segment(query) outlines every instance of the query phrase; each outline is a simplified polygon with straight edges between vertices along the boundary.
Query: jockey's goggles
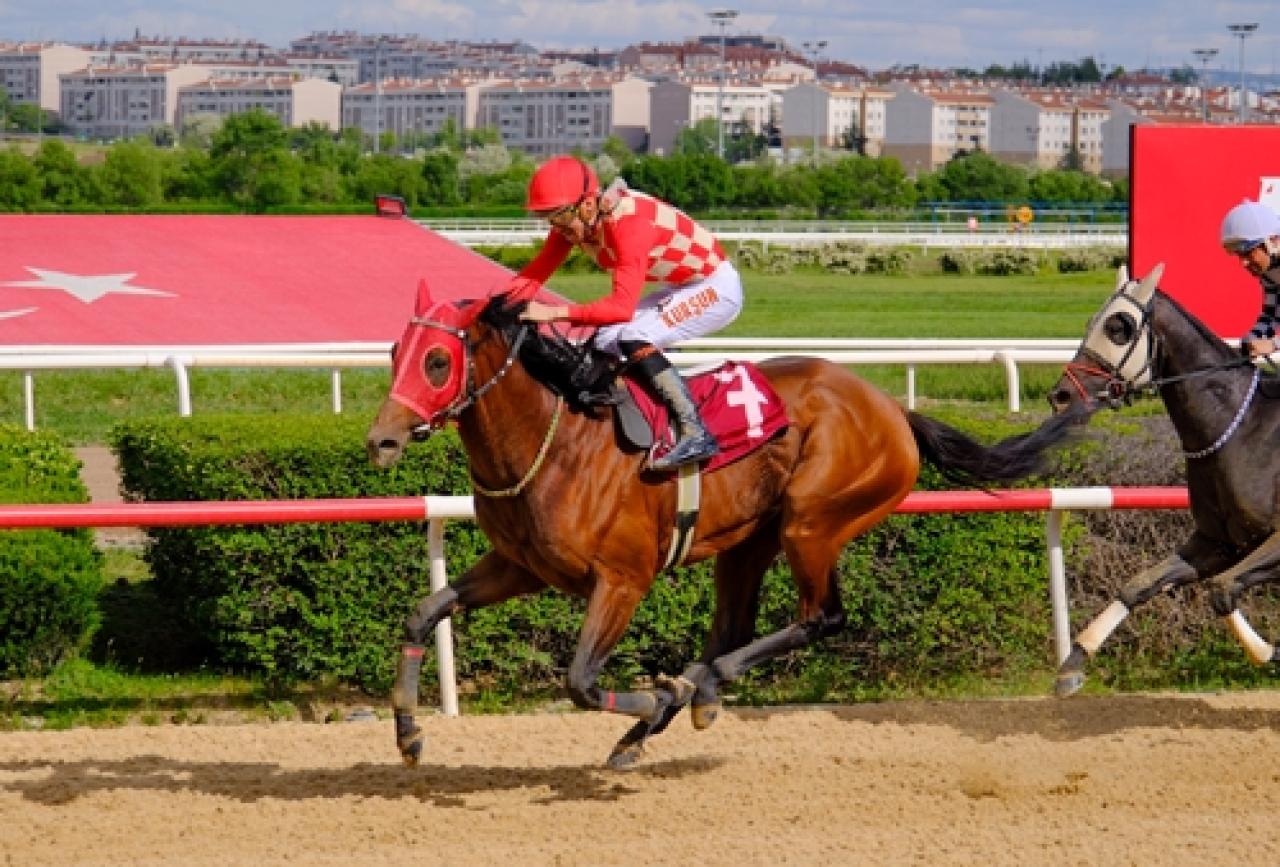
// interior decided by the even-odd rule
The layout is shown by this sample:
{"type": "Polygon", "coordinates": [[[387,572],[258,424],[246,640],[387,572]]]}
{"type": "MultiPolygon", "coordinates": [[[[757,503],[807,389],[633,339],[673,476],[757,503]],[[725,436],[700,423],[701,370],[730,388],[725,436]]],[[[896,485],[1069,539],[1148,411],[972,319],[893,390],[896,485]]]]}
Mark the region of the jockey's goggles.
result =
{"type": "Polygon", "coordinates": [[[1222,244],[1223,248],[1229,253],[1236,256],[1243,256],[1248,254],[1263,244],[1266,239],[1251,239],[1232,238],[1225,240],[1222,244]]]}
{"type": "Polygon", "coordinates": [[[581,202],[576,202],[541,215],[552,227],[559,228],[568,228],[578,216],[578,209],[581,202]]]}

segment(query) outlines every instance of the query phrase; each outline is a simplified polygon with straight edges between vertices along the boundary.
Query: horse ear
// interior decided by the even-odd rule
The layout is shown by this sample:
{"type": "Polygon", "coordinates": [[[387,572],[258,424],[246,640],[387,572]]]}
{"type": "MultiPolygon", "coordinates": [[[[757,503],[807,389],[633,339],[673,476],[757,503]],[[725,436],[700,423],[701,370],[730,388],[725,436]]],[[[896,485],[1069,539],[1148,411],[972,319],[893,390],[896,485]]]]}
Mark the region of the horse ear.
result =
{"type": "Polygon", "coordinates": [[[425,278],[420,278],[417,291],[415,314],[419,316],[424,316],[434,303],[427,283],[425,278]]]}
{"type": "Polygon", "coordinates": [[[1151,297],[1158,285],[1163,274],[1164,267],[1164,263],[1158,263],[1141,281],[1134,295],[1142,302],[1144,302],[1151,297]]]}
{"type": "Polygon", "coordinates": [[[1116,290],[1118,291],[1124,288],[1129,283],[1129,273],[1126,264],[1121,264],[1118,269],[1116,285],[1116,290]]]}
{"type": "Polygon", "coordinates": [[[459,327],[466,328],[470,326],[485,308],[488,302],[488,298],[482,297],[470,301],[459,307],[459,327]]]}

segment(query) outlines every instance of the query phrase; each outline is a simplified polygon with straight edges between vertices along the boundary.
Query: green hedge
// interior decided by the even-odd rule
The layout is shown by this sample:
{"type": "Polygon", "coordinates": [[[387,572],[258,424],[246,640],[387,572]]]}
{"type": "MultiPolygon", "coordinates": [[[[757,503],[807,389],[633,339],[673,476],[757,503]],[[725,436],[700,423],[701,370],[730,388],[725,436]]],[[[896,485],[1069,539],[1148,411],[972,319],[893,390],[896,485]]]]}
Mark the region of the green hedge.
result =
{"type": "MultiPolygon", "coordinates": [[[[96,602],[102,586],[101,559],[89,530],[0,530],[0,677],[42,675],[63,659],[87,646],[100,620],[96,602]]],[[[57,436],[48,432],[29,432],[17,427],[0,426],[0,503],[84,503],[89,497],[79,477],[79,460],[57,436]]]]}
{"type": "MultiPolygon", "coordinates": [[[[389,684],[401,624],[427,586],[427,554],[423,529],[411,523],[173,529],[153,531],[147,554],[160,594],[184,601],[192,627],[207,642],[210,662],[253,670],[284,681],[330,675],[380,691],[389,684]]],[[[897,516],[849,549],[843,561],[842,585],[852,627],[845,636],[783,665],[787,671],[801,659],[849,672],[848,682],[1027,667],[1046,658],[1048,612],[1041,586],[1046,568],[1041,516],[1012,514],[949,518],[897,516]]],[[[409,449],[404,460],[389,472],[369,468],[362,444],[366,420],[330,416],[274,418],[241,416],[158,420],[123,425],[114,432],[126,489],[135,497],[160,500],[296,498],[470,493],[464,458],[455,435],[447,432],[409,449]]],[[[556,687],[573,655],[583,609],[582,601],[548,593],[463,615],[454,622],[459,674],[469,686],[536,690],[556,687]]],[[[679,670],[700,652],[713,606],[709,563],[657,581],[608,667],[606,680],[617,685],[655,672],[679,670]]],[[[759,628],[779,629],[794,617],[794,592],[784,566],[769,571],[759,628]]],[[[470,565],[487,544],[470,522],[450,522],[446,549],[451,576],[470,565]]],[[[1015,426],[995,422],[989,436],[1004,436],[1015,426]]]]}
{"type": "MultiPolygon", "coordinates": [[[[961,515],[895,515],[845,549],[838,570],[850,626],[841,634],[761,669],[736,687],[740,700],[846,700],[981,679],[1049,674],[1053,657],[1043,513],[1028,512],[961,515]]],[[[186,611],[213,664],[255,671],[281,682],[330,676],[380,692],[389,687],[402,622],[429,586],[424,528],[408,523],[169,529],[152,532],[147,554],[159,590],[186,611]]],[[[369,468],[362,445],[367,419],[326,417],[200,417],[127,424],[114,435],[129,492],[150,499],[259,499],[468,493],[465,458],[451,431],[411,447],[395,469],[369,468]]],[[[1124,623],[1089,669],[1097,680],[1126,688],[1265,683],[1268,672],[1251,668],[1194,589],[1173,599],[1157,601],[1124,623]]],[[[539,695],[558,689],[574,651],[584,607],[582,601],[551,592],[460,615],[453,623],[462,690],[539,695]]],[[[1065,525],[1074,631],[1096,614],[1140,567],[1163,558],[1190,533],[1184,511],[1074,513],[1065,525]]],[[[680,670],[701,651],[714,603],[709,563],[657,580],[602,677],[614,689],[643,676],[680,670]]],[[[1084,440],[1061,454],[1053,472],[1026,485],[1181,484],[1179,448],[1163,415],[1134,419],[1107,414],[1096,419],[1084,440]]],[[[1028,429],[1031,420],[997,413],[978,419],[973,408],[934,407],[927,412],[988,442],[1028,429]]],[[[778,563],[767,574],[757,632],[779,630],[795,617],[795,593],[784,564],[778,563]]],[[[460,575],[488,546],[470,521],[449,522],[446,547],[449,575],[460,575]]],[[[1251,598],[1248,611],[1264,634],[1272,634],[1280,608],[1272,593],[1251,598]]],[[[917,486],[929,490],[946,485],[928,468],[917,486]]],[[[434,654],[427,655],[426,680],[434,678],[434,654]]]]}

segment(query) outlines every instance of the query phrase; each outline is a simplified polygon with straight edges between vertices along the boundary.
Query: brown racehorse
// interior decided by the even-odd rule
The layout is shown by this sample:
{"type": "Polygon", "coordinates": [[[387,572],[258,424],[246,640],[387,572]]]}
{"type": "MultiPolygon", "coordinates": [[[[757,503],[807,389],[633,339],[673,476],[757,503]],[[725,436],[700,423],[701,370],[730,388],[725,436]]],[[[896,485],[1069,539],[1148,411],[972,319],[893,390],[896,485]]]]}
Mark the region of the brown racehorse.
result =
{"type": "Polygon", "coordinates": [[[393,698],[398,748],[410,766],[419,761],[424,737],[414,721],[424,640],[439,621],[458,610],[482,607],[550,587],[587,599],[586,617],[567,677],[567,692],[578,707],[611,711],[640,719],[614,748],[608,764],[620,768],[638,759],[647,736],[659,732],[691,700],[695,727],[704,728],[715,719],[719,687],[755,665],[836,632],[845,623],[835,566],[844,545],[888,516],[915,484],[922,456],[951,478],[973,482],[1009,481],[1036,473],[1046,450],[1063,439],[1075,420],[1055,415],[1038,429],[988,447],[933,419],[902,409],[893,399],[842,367],[819,359],[786,356],[759,365],[785,405],[790,425],[765,446],[703,478],[700,512],[687,564],[715,556],[715,614],[701,660],[676,678],[660,677],[652,689],[612,693],[597,686],[598,676],[664,562],[676,514],[676,480],[642,471],[644,455],[619,449],[610,413],[573,412],[522,363],[521,343],[543,339],[516,316],[523,306],[502,296],[460,304],[434,302],[421,284],[416,311],[394,352],[392,388],[368,433],[368,455],[381,467],[396,462],[414,432],[456,420],[476,490],[475,517],[493,548],[454,583],[423,600],[407,621],[393,698]],[[786,556],[800,599],[795,623],[753,641],[762,578],[780,551],[786,556]]]}

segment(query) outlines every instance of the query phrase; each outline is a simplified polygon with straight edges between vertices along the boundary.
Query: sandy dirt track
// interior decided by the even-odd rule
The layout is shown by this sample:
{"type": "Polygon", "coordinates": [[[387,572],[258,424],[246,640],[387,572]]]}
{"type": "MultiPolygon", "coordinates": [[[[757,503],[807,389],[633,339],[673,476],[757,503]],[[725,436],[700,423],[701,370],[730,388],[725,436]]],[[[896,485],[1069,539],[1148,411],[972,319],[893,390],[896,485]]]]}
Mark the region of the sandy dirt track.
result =
{"type": "Polygon", "coordinates": [[[0,733],[0,865],[450,864],[455,865],[627,864],[1280,865],[1280,691],[1182,697],[1170,695],[907,703],[727,712],[710,731],[696,733],[682,716],[649,750],[641,767],[622,773],[605,770],[602,761],[627,724],[618,717],[575,712],[511,716],[423,717],[429,745],[422,768],[406,769],[397,760],[388,721],[143,727],[0,733]]]}

